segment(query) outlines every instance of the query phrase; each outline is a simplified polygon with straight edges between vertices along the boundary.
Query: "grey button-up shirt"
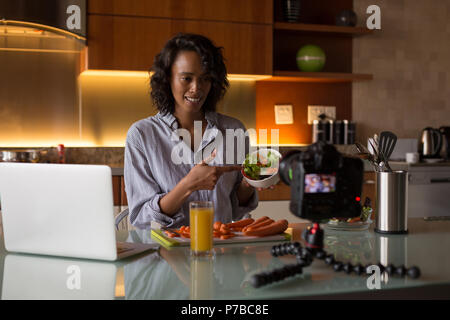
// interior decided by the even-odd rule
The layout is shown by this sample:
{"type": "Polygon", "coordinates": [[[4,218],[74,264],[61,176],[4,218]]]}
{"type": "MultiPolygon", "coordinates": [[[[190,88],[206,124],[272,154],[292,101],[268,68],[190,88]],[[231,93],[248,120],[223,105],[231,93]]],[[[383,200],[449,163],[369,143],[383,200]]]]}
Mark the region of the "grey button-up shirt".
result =
{"type": "Polygon", "coordinates": [[[258,204],[258,198],[256,190],[246,206],[240,206],[236,193],[243,176],[240,171],[233,171],[222,174],[213,190],[198,190],[191,194],[176,214],[170,217],[162,212],[159,205],[159,200],[176,186],[182,178],[186,176],[195,165],[210,155],[212,150],[216,149],[217,155],[209,165],[241,164],[249,150],[249,143],[248,134],[243,141],[241,135],[231,136],[232,132],[243,133],[247,130],[239,120],[214,112],[206,112],[205,117],[208,124],[202,137],[191,137],[195,139],[202,139],[195,153],[192,151],[187,130],[179,128],[178,122],[172,114],[163,115],[159,113],[154,116],[143,119],[133,124],[128,131],[125,150],[124,169],[125,186],[130,214],[130,222],[136,227],[143,229],[150,228],[152,220],[164,226],[177,227],[189,224],[189,201],[214,201],[215,221],[220,221],[225,223],[241,219],[249,212],[255,209],[258,204]]]}

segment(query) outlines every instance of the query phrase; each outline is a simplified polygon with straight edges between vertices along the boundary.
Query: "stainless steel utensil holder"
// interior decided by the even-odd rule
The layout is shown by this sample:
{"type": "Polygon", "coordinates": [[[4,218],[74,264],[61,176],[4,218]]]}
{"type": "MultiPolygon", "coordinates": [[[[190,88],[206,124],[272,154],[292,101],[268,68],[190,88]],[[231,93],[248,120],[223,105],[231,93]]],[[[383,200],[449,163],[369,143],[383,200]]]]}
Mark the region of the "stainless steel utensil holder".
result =
{"type": "Polygon", "coordinates": [[[377,210],[375,231],[379,233],[390,234],[404,234],[408,232],[407,227],[408,180],[408,171],[394,171],[392,172],[377,172],[377,210]]]}

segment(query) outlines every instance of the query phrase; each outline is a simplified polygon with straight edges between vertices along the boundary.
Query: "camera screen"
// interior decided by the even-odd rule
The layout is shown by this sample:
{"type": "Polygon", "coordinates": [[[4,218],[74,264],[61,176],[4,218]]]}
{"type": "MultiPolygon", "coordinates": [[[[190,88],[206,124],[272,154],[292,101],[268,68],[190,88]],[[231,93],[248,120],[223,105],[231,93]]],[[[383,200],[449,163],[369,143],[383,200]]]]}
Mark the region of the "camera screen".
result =
{"type": "Polygon", "coordinates": [[[336,188],[336,178],[335,174],[305,174],[305,193],[326,193],[335,192],[336,188]]]}

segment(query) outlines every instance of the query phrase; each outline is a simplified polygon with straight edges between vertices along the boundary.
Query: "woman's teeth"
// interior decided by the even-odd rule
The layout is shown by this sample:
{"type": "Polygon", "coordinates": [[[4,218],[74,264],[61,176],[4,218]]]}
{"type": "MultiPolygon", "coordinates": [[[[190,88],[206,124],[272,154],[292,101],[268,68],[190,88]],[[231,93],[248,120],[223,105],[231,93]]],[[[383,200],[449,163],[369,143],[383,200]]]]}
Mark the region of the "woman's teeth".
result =
{"type": "Polygon", "coordinates": [[[190,102],[196,103],[200,102],[201,99],[199,98],[195,98],[185,97],[187,101],[188,100],[190,102]]]}

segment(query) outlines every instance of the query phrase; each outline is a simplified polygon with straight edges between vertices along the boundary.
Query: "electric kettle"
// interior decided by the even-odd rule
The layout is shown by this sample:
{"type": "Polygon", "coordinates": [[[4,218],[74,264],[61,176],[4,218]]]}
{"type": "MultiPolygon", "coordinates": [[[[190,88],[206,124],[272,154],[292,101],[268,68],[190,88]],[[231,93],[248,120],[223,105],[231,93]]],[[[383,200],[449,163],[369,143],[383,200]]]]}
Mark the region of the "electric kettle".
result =
{"type": "Polygon", "coordinates": [[[420,141],[419,152],[423,158],[440,158],[440,154],[442,143],[442,136],[439,130],[429,127],[423,129],[420,141]]]}
{"type": "Polygon", "coordinates": [[[442,144],[441,155],[445,160],[449,160],[450,158],[450,127],[448,126],[442,126],[444,127],[440,127],[439,130],[441,132],[442,136],[442,140],[443,140],[442,144]]]}

